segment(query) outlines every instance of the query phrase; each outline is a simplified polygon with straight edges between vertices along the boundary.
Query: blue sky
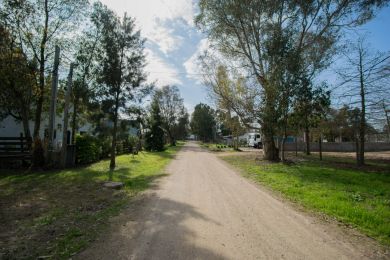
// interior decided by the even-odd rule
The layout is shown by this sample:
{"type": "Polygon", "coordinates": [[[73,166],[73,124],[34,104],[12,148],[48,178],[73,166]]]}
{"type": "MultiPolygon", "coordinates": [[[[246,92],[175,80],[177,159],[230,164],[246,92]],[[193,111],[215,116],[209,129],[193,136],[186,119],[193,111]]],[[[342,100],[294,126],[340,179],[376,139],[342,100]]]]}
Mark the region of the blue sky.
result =
{"type": "MultiPolygon", "coordinates": [[[[207,41],[204,36],[197,30],[193,22],[193,18],[196,13],[197,7],[197,0],[103,0],[102,2],[122,16],[125,11],[131,16],[135,17],[139,28],[143,36],[147,38],[146,51],[148,63],[146,70],[149,74],[149,82],[155,82],[158,87],[168,84],[172,84],[178,86],[187,108],[192,113],[193,107],[200,102],[209,103],[206,89],[201,83],[199,75],[196,75],[197,71],[196,58],[201,51],[207,46],[207,41]]],[[[369,42],[374,49],[382,51],[390,51],[390,6],[379,12],[376,18],[358,29],[359,33],[367,33],[369,42]]],[[[332,71],[335,64],[324,75],[330,85],[336,84],[337,79],[332,71]]],[[[345,38],[354,38],[356,34],[350,33],[345,38]]]]}

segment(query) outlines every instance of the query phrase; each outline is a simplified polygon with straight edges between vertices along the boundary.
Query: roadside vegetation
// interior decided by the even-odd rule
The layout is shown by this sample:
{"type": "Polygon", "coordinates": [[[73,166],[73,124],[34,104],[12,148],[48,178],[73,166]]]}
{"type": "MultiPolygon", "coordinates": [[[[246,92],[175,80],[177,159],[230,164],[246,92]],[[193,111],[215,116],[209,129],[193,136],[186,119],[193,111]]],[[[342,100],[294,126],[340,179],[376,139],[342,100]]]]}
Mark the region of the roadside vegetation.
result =
{"type": "Polygon", "coordinates": [[[165,175],[164,168],[184,143],[178,141],[177,146],[168,147],[164,152],[140,152],[137,156],[129,155],[121,155],[117,157],[115,170],[109,175],[109,159],[104,160],[87,166],[67,170],[32,172],[26,173],[10,170],[0,170],[0,195],[1,199],[0,208],[0,259],[21,259],[27,258],[36,259],[40,257],[54,259],[67,259],[79,251],[96,238],[101,231],[107,226],[109,218],[118,214],[124,207],[128,206],[134,196],[138,193],[148,188],[154,180],[165,175]],[[107,181],[111,176],[114,181],[124,182],[124,187],[120,190],[103,188],[103,182],[107,181]]]}
{"type": "Polygon", "coordinates": [[[201,147],[209,150],[210,151],[215,152],[230,151],[234,151],[233,147],[224,144],[214,143],[200,143],[200,145],[201,147]]]}
{"type": "Polygon", "coordinates": [[[319,161],[316,156],[301,156],[295,159],[290,158],[289,163],[270,163],[258,158],[254,154],[248,155],[247,153],[243,155],[227,155],[220,158],[242,171],[243,175],[275,191],[279,192],[286,198],[303,206],[307,209],[327,215],[355,228],[385,244],[390,245],[390,161],[368,161],[366,167],[356,167],[352,159],[325,157],[323,161],[319,161]]]}

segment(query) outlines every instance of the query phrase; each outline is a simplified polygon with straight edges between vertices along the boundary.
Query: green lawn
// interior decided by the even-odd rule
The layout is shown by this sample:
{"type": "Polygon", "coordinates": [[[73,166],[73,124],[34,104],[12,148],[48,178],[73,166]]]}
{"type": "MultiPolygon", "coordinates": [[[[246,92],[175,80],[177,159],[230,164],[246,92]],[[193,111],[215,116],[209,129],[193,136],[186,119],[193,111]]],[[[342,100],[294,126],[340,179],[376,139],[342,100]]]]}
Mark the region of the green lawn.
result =
{"type": "Polygon", "coordinates": [[[339,160],[335,163],[329,158],[323,162],[313,159],[301,160],[289,165],[281,163],[268,163],[256,160],[253,155],[233,155],[220,157],[224,160],[241,170],[244,175],[274,190],[279,192],[287,198],[317,212],[325,213],[345,223],[352,225],[368,235],[377,239],[385,244],[390,245],[390,164],[388,163],[379,168],[377,164],[373,170],[368,167],[361,169],[354,167],[352,162],[339,160]]]}
{"type": "Polygon", "coordinates": [[[120,210],[129,205],[133,196],[148,188],[154,179],[164,176],[164,168],[183,144],[179,143],[177,147],[169,147],[166,151],[153,153],[143,152],[133,158],[132,155],[122,155],[117,157],[117,166],[112,175],[114,181],[122,181],[125,185],[123,189],[119,190],[104,189],[101,184],[109,178],[109,161],[105,160],[88,166],[66,170],[25,173],[8,170],[0,170],[0,259],[10,259],[24,258],[35,259],[41,256],[52,258],[67,259],[83,248],[99,234],[107,225],[109,218],[118,214],[120,210]]]}

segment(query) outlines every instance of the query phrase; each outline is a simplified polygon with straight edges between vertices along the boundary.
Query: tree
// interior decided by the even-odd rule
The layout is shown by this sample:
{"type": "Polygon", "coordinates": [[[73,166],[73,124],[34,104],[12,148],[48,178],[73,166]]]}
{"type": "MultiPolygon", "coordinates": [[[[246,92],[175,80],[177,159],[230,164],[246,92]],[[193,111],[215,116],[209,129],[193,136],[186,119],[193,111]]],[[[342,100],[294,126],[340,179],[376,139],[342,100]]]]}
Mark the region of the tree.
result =
{"type": "Polygon", "coordinates": [[[333,53],[336,40],[340,37],[343,26],[355,26],[363,23],[371,18],[376,7],[384,6],[388,1],[381,1],[327,0],[296,2],[292,3],[282,0],[261,0],[253,1],[249,0],[239,1],[201,0],[199,4],[200,12],[195,21],[207,35],[219,52],[236,63],[240,61],[240,67],[247,70],[260,87],[262,95],[260,104],[259,115],[262,127],[261,131],[264,139],[264,157],[269,160],[278,160],[278,153],[274,142],[274,138],[283,109],[279,108],[280,94],[283,82],[278,79],[286,72],[286,67],[283,61],[288,57],[293,57],[293,60],[304,60],[304,71],[310,75],[314,75],[329,64],[329,58],[333,53]]]}
{"type": "Polygon", "coordinates": [[[88,0],[35,0],[19,1],[5,0],[1,6],[0,15],[4,23],[10,28],[10,32],[15,36],[16,42],[21,51],[26,54],[29,60],[35,60],[38,64],[38,78],[36,96],[36,105],[34,123],[35,121],[33,137],[38,138],[45,95],[46,77],[48,71],[50,67],[47,62],[51,60],[55,43],[63,47],[74,35],[74,30],[78,24],[79,19],[83,18],[83,13],[88,4],[88,0]]]}
{"type": "Polygon", "coordinates": [[[0,26],[0,109],[1,117],[5,117],[11,115],[14,119],[22,122],[25,137],[31,138],[29,123],[31,115],[31,105],[33,94],[33,89],[35,89],[36,65],[33,61],[29,61],[26,56],[18,46],[12,36],[5,27],[0,26]]]}
{"type": "Polygon", "coordinates": [[[386,103],[384,99],[383,99],[381,103],[380,101],[380,105],[382,109],[384,115],[385,121],[385,123],[383,129],[387,132],[388,140],[389,142],[390,140],[390,117],[389,113],[390,113],[389,105],[387,104],[386,103]]]}
{"type": "Polygon", "coordinates": [[[189,133],[189,115],[186,109],[185,109],[181,111],[179,119],[177,124],[174,128],[174,136],[176,136],[176,139],[179,140],[185,140],[189,133]]]}
{"type": "Polygon", "coordinates": [[[214,139],[216,125],[215,118],[215,113],[213,109],[209,106],[205,104],[199,103],[201,104],[196,105],[193,113],[192,113],[190,125],[191,127],[192,133],[198,136],[202,141],[207,142],[214,139]]]}
{"type": "MultiPolygon", "coordinates": [[[[77,123],[87,109],[89,104],[95,93],[95,89],[93,88],[93,84],[96,80],[98,65],[98,57],[101,50],[99,43],[101,40],[101,30],[92,22],[88,26],[83,32],[81,36],[79,37],[76,51],[75,58],[77,65],[75,73],[72,92],[73,96],[72,129],[72,143],[74,143],[75,134],[79,124],[77,123]]],[[[93,6],[93,10],[90,16],[90,22],[97,18],[100,6],[97,4],[93,6]]]]}
{"type": "Polygon", "coordinates": [[[163,151],[164,149],[164,132],[161,126],[163,123],[159,104],[157,98],[154,98],[151,105],[150,112],[150,117],[148,121],[149,130],[146,134],[145,139],[145,149],[151,151],[163,151]]]}
{"type": "Polygon", "coordinates": [[[345,98],[351,98],[353,105],[358,106],[360,111],[359,120],[359,132],[358,139],[359,139],[356,157],[358,165],[364,165],[365,161],[364,155],[365,149],[365,142],[367,126],[366,110],[368,106],[376,104],[378,99],[380,100],[381,96],[389,92],[388,84],[383,84],[383,80],[390,77],[390,72],[384,73],[387,69],[387,63],[390,59],[390,53],[372,53],[366,43],[364,37],[360,37],[356,43],[352,43],[352,49],[348,51],[345,55],[347,59],[347,67],[339,71],[339,74],[342,80],[341,85],[345,91],[341,96],[345,98]]]}
{"type": "Polygon", "coordinates": [[[179,124],[179,119],[186,115],[186,111],[184,105],[183,100],[180,96],[179,89],[175,86],[170,86],[168,85],[163,87],[155,92],[154,96],[158,101],[160,108],[163,123],[161,127],[165,130],[169,138],[170,144],[175,147],[176,143],[176,139],[179,137],[175,135],[175,130],[179,124]]]}
{"type": "Polygon", "coordinates": [[[326,113],[329,108],[330,104],[330,92],[325,90],[327,86],[323,84],[316,87],[312,85],[310,81],[305,78],[303,78],[300,85],[297,89],[298,93],[294,101],[293,106],[292,120],[294,125],[295,125],[304,132],[306,147],[306,154],[309,155],[310,153],[310,129],[317,127],[322,118],[324,118],[326,113]]]}
{"type": "MultiPolygon", "coordinates": [[[[226,67],[221,65],[216,68],[215,75],[211,75],[208,79],[205,80],[207,85],[208,85],[212,96],[216,104],[218,113],[218,117],[222,123],[223,127],[227,127],[233,139],[233,145],[236,150],[238,149],[238,137],[244,133],[245,129],[241,120],[235,111],[239,102],[240,102],[238,97],[242,97],[245,96],[243,92],[245,81],[242,77],[238,76],[236,80],[232,80],[229,76],[226,67]]],[[[249,120],[248,124],[249,123],[253,123],[253,120],[249,120]]],[[[250,103],[246,98],[246,104],[250,103]]]]}
{"type": "Polygon", "coordinates": [[[102,51],[100,59],[101,65],[98,71],[99,73],[98,83],[100,84],[99,89],[100,98],[111,117],[113,124],[110,168],[112,171],[115,167],[115,162],[118,120],[120,111],[125,111],[127,105],[135,96],[135,88],[141,88],[146,87],[142,85],[146,78],[143,69],[145,65],[145,57],[143,51],[144,40],[141,37],[139,31],[135,31],[135,25],[134,20],[125,14],[122,20],[105,6],[96,2],[97,15],[93,21],[97,28],[101,29],[101,45],[102,51]]]}
{"type": "Polygon", "coordinates": [[[232,137],[232,144],[234,149],[237,150],[239,149],[239,136],[245,133],[245,129],[242,124],[238,116],[236,115],[231,115],[233,114],[228,111],[227,112],[219,111],[219,116],[223,123],[223,126],[227,125],[226,126],[232,137]]]}

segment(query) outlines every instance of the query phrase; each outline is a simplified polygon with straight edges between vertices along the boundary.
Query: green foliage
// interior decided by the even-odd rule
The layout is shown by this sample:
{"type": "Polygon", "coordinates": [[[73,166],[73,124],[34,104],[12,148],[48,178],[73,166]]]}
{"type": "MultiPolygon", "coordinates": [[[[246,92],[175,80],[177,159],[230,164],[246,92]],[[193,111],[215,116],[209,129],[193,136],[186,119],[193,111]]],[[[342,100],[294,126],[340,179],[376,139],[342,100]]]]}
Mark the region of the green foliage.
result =
{"type": "Polygon", "coordinates": [[[130,135],[125,141],[127,148],[128,146],[129,152],[135,151],[133,150],[137,149],[139,149],[142,147],[138,147],[139,145],[139,138],[136,136],[130,135]]]}
{"type": "Polygon", "coordinates": [[[215,113],[213,109],[209,106],[201,103],[197,105],[196,104],[193,114],[192,114],[190,126],[191,126],[192,133],[198,136],[202,141],[207,142],[214,139],[215,129],[216,125],[215,118],[215,113]]]}
{"type": "Polygon", "coordinates": [[[76,163],[81,164],[85,164],[94,162],[98,161],[101,157],[101,148],[100,148],[98,140],[94,137],[89,135],[77,135],[76,138],[76,163]]]}
{"type": "Polygon", "coordinates": [[[188,124],[188,114],[185,107],[184,108],[183,98],[181,98],[179,90],[176,86],[171,86],[167,85],[160,89],[155,91],[154,98],[158,100],[159,105],[163,124],[161,125],[167,134],[171,145],[175,145],[177,139],[185,137],[188,124]]]}
{"type": "Polygon", "coordinates": [[[366,172],[358,168],[353,169],[353,161],[339,158],[324,158],[325,162],[320,162],[311,158],[293,165],[288,165],[281,163],[260,163],[255,161],[253,157],[239,156],[225,156],[224,160],[242,170],[246,176],[281,193],[286,197],[305,206],[306,208],[332,216],[343,222],[351,224],[367,234],[376,238],[390,245],[390,227],[389,223],[390,215],[390,175],[386,174],[390,169],[388,165],[383,166],[383,172],[366,172]]]}
{"type": "Polygon", "coordinates": [[[119,155],[124,153],[125,152],[124,147],[123,141],[120,141],[116,142],[116,154],[119,155]]]}
{"type": "Polygon", "coordinates": [[[111,151],[112,137],[108,137],[100,136],[97,141],[100,148],[100,158],[107,158],[110,154],[111,151]]]}
{"type": "MultiPolygon", "coordinates": [[[[373,17],[377,7],[383,7],[388,1],[345,0],[341,2],[337,0],[321,1],[313,5],[314,1],[291,2],[267,0],[259,1],[237,1],[199,0],[199,12],[195,19],[196,23],[208,37],[211,42],[210,46],[215,48],[226,60],[230,60],[248,72],[245,76],[251,79],[253,85],[259,87],[254,91],[249,86],[245,92],[250,97],[247,103],[233,102],[236,112],[240,110],[247,115],[256,114],[252,121],[256,120],[261,122],[265,158],[274,161],[278,159],[278,154],[273,137],[277,134],[277,130],[286,125],[287,115],[290,110],[290,100],[295,91],[298,71],[310,76],[310,81],[329,65],[337,47],[337,40],[341,38],[344,28],[360,25],[373,17]],[[252,106],[246,106],[253,102],[252,106]]],[[[229,96],[218,94],[225,101],[231,100],[229,96]]],[[[216,66],[208,66],[209,70],[216,66]]]]}
{"type": "Polygon", "coordinates": [[[46,79],[51,72],[54,50],[55,45],[60,46],[62,54],[69,51],[66,47],[71,46],[75,33],[74,29],[78,28],[80,20],[84,18],[85,10],[88,9],[88,0],[61,0],[53,2],[49,1],[32,0],[20,1],[6,0],[0,2],[0,23],[7,26],[14,39],[13,45],[21,48],[25,56],[26,60],[37,62],[35,80],[36,84],[36,88],[26,84],[29,89],[23,93],[34,93],[35,111],[34,137],[38,137],[41,124],[41,116],[44,109],[44,104],[47,100],[47,89],[48,83],[46,79]]]}
{"type": "Polygon", "coordinates": [[[9,115],[22,122],[24,129],[24,133],[26,137],[31,137],[29,126],[29,122],[31,114],[31,104],[33,97],[33,89],[35,89],[36,80],[35,75],[37,71],[35,62],[28,60],[22,49],[15,45],[14,40],[15,42],[14,36],[4,27],[0,24],[0,119],[9,115]]]}
{"type": "Polygon", "coordinates": [[[94,3],[94,11],[91,19],[101,35],[99,45],[100,49],[99,56],[99,62],[100,66],[97,68],[98,98],[101,102],[104,112],[108,114],[113,123],[112,136],[111,169],[115,169],[115,159],[118,123],[118,116],[121,111],[125,111],[128,106],[135,98],[140,99],[144,97],[150,88],[144,84],[146,76],[143,70],[145,65],[144,44],[144,40],[141,36],[139,31],[136,31],[135,20],[125,14],[123,18],[121,18],[105,6],[98,2],[94,3]]]}
{"type": "Polygon", "coordinates": [[[155,98],[152,103],[151,106],[151,116],[149,120],[149,132],[146,133],[145,138],[145,149],[149,151],[163,151],[164,149],[164,132],[162,128],[161,127],[162,123],[162,119],[160,110],[158,102],[159,101],[155,98]]]}
{"type": "Polygon", "coordinates": [[[294,101],[293,106],[294,111],[291,117],[291,121],[293,125],[300,129],[308,129],[313,127],[317,127],[321,119],[323,119],[330,106],[330,91],[327,91],[327,85],[324,83],[316,87],[313,84],[310,80],[303,76],[302,76],[300,81],[301,83],[296,89],[297,93],[295,93],[296,97],[294,101]]]}

